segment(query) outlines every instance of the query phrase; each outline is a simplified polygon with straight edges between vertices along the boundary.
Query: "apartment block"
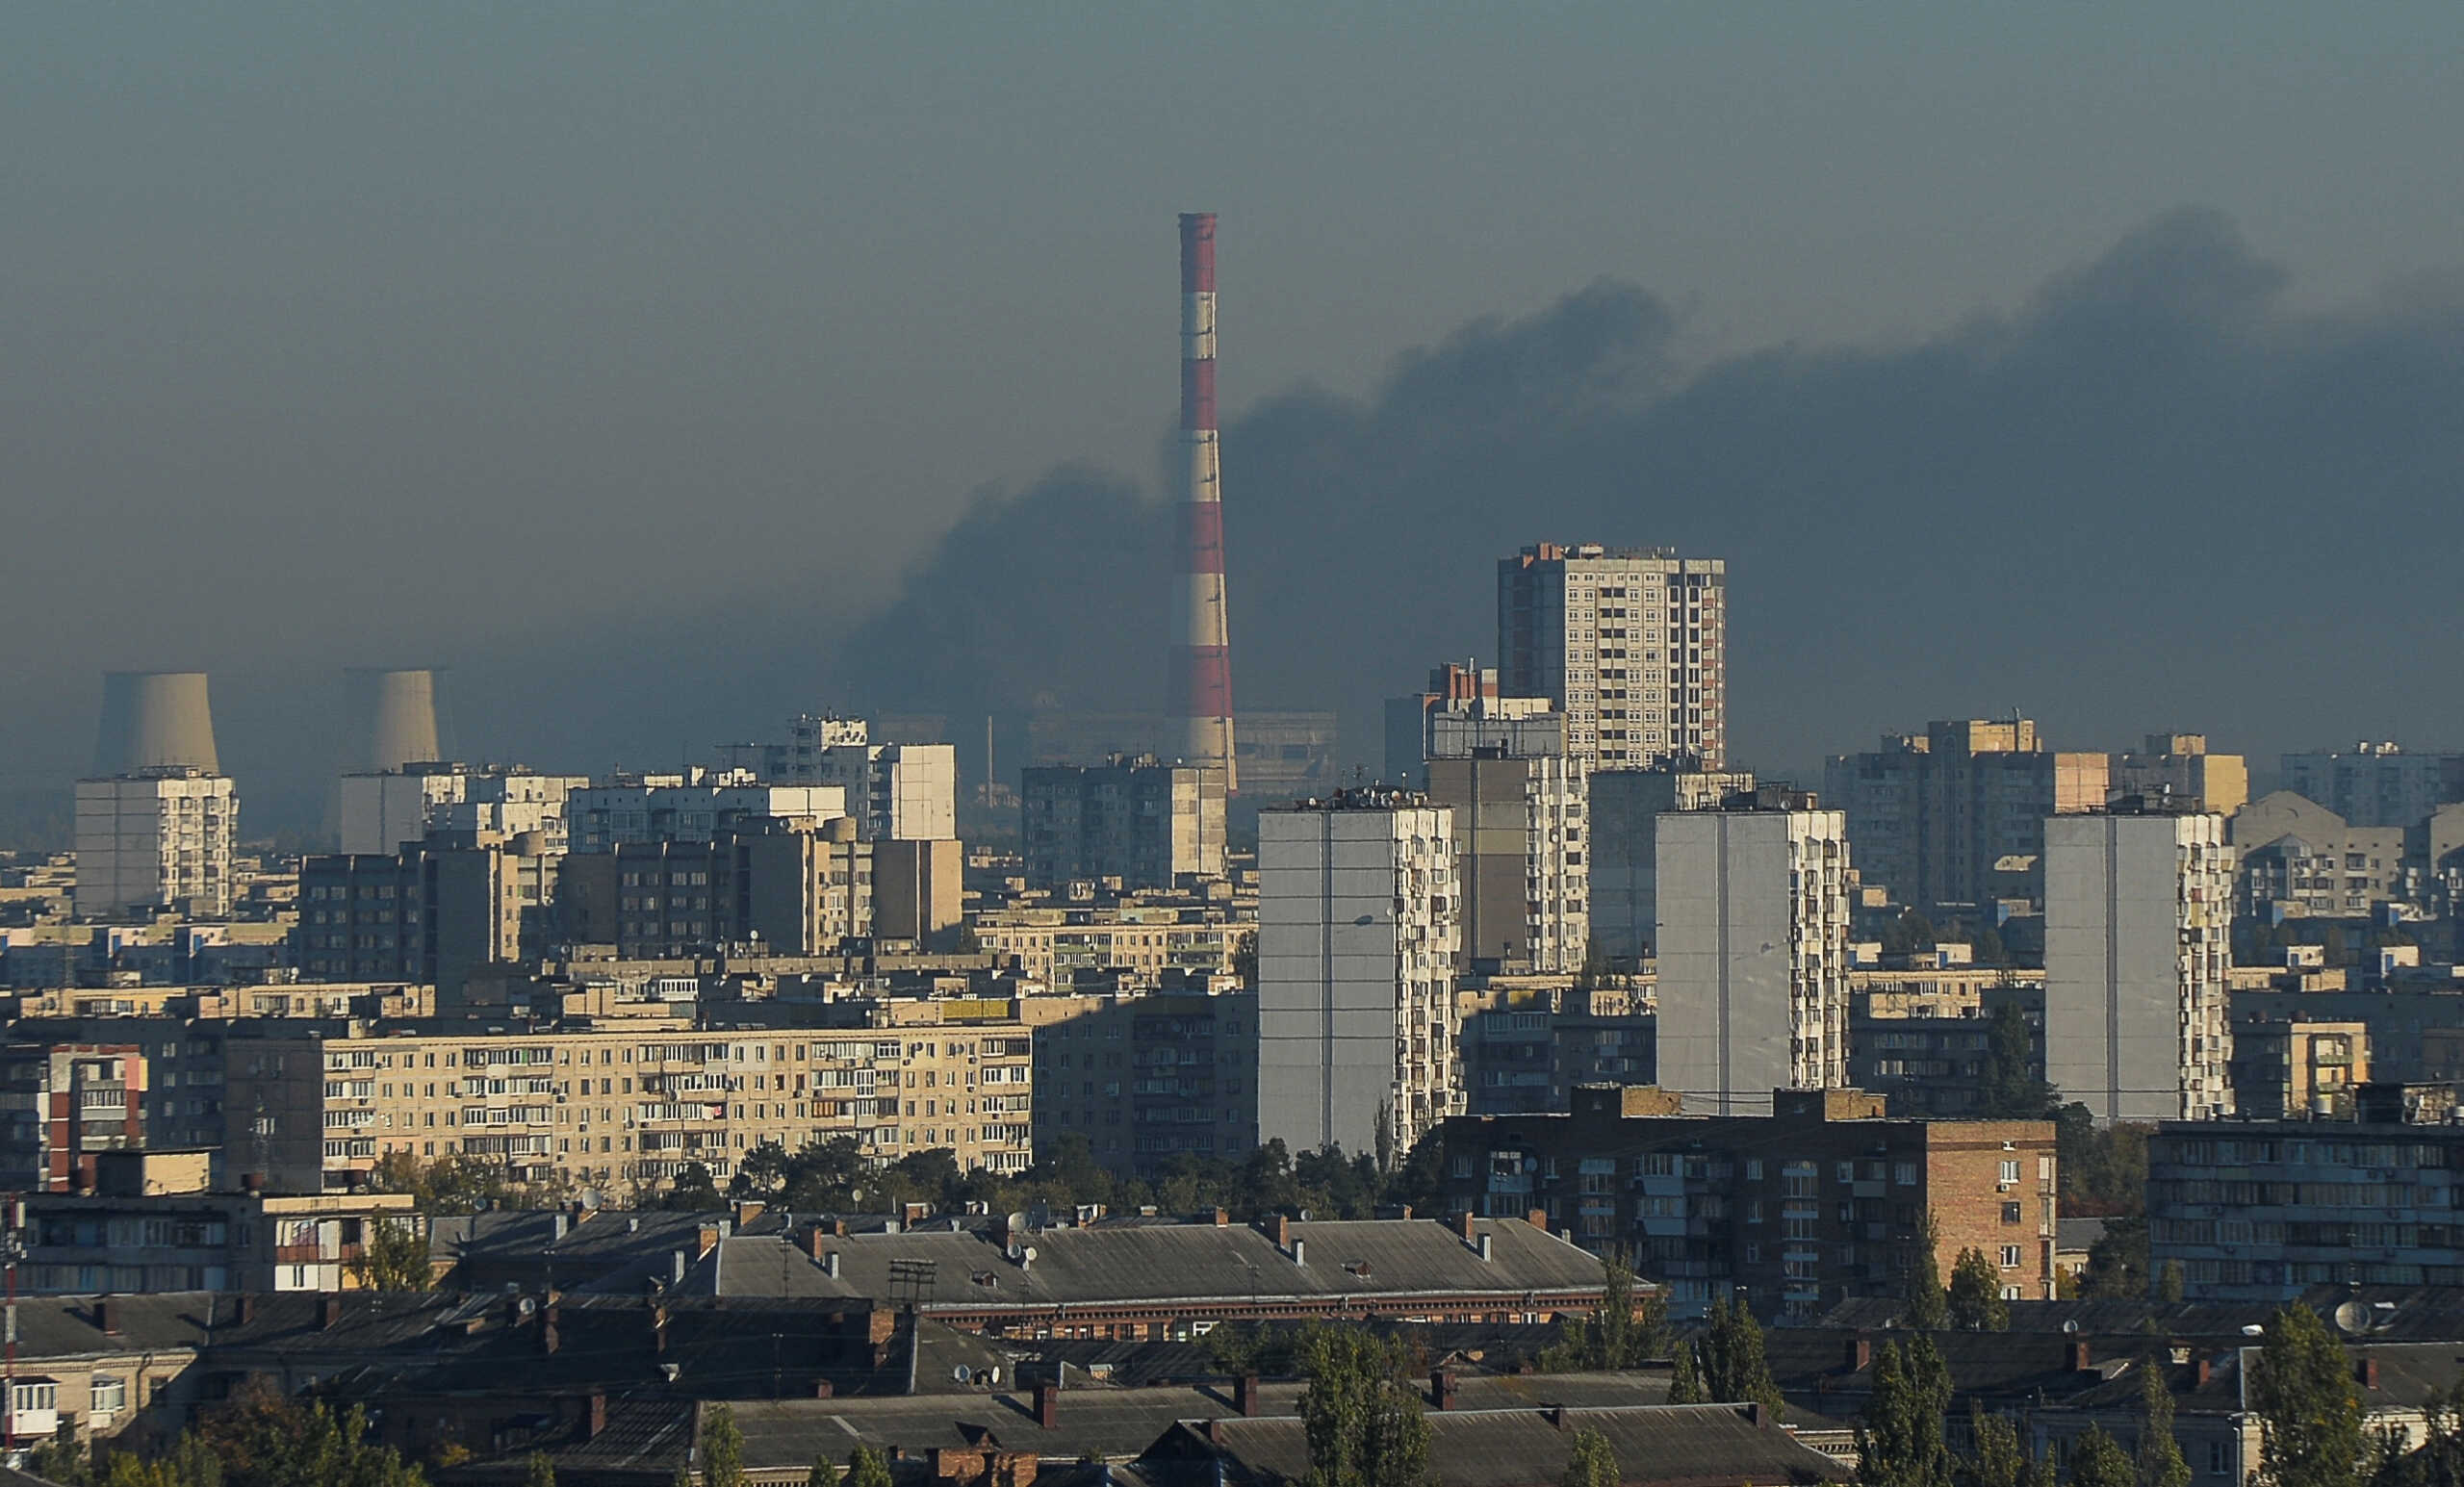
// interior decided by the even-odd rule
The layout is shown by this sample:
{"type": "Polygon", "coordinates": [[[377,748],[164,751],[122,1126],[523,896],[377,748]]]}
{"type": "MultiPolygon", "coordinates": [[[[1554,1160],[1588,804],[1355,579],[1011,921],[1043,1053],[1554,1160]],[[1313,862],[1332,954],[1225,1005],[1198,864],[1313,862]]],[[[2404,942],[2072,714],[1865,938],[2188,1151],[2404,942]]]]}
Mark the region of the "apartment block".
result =
{"type": "Polygon", "coordinates": [[[2412,828],[2432,815],[2440,805],[2464,799],[2464,754],[2408,753],[2394,742],[2363,740],[2350,751],[2290,753],[2280,756],[2280,785],[2328,808],[2355,828],[2412,828]]]}
{"type": "Polygon", "coordinates": [[[1717,770],[1726,758],[1726,584],[1724,560],[1681,557],[1671,549],[1613,549],[1595,544],[1569,546],[1543,543],[1527,547],[1499,563],[1499,672],[1503,696],[1549,698],[1565,714],[1567,752],[1591,767],[1650,768],[1681,763],[1717,770]]]}
{"type": "Polygon", "coordinates": [[[2057,1216],[2056,1128],[2048,1122],[1888,1119],[1880,1097],[1850,1090],[1770,1091],[1768,1115],[1717,1116],[1682,1115],[1672,1092],[1653,1089],[1585,1087],[1565,1114],[1454,1117],[1442,1127],[1447,1207],[1494,1216],[1541,1210],[1553,1229],[1596,1251],[1626,1253],[1643,1277],[1666,1286],[1677,1315],[1699,1315],[1710,1300],[1739,1292],[1758,1315],[1802,1320],[1850,1298],[1904,1296],[1928,1212],[1938,1225],[1937,1257],[1944,1271],[1963,1249],[1976,1248],[1993,1262],[2008,1298],[2051,1298],[2057,1216]]]}
{"type": "Polygon", "coordinates": [[[847,809],[859,823],[860,836],[866,841],[956,839],[957,767],[955,747],[947,743],[878,741],[868,720],[805,713],[792,721],[786,743],[721,745],[722,768],[739,771],[769,784],[835,786],[844,791],[847,809]]]}
{"type": "Polygon", "coordinates": [[[1461,1108],[1452,992],[1460,953],[1460,897],[1450,811],[1410,792],[1368,788],[1261,812],[1258,957],[1260,1139],[1280,1139],[1295,1152],[1337,1144],[1349,1154],[1406,1149],[1438,1120],[1461,1108]]]}
{"type": "Polygon", "coordinates": [[[2432,1287],[2464,1285],[2464,1126],[2449,1120],[2451,1099],[2407,1113],[2400,1087],[2375,1086],[2363,1090],[2358,1121],[2166,1122],[2149,1140],[2148,1218],[2152,1271],[2179,1268],[2187,1300],[2291,1303],[2315,1285],[2432,1287]]]}
{"type": "Polygon", "coordinates": [[[1657,817],[1667,811],[1714,809],[1731,797],[1754,793],[1756,778],[1749,772],[1711,772],[1679,769],[1644,770],[1616,769],[1592,771],[1587,780],[1589,839],[1587,848],[1589,928],[1593,943],[1615,963],[1631,966],[1653,952],[1657,933],[1656,874],[1657,817]]]}
{"type": "Polygon", "coordinates": [[[1996,1015],[2009,1006],[2029,1030],[2028,1072],[2040,1078],[2043,1064],[2043,984],[2039,973],[1973,968],[1861,970],[1852,973],[1848,1081],[1854,1087],[1886,1097],[1894,1116],[1974,1118],[1985,1113],[1996,1015]]]}
{"type": "Polygon", "coordinates": [[[1463,954],[1467,961],[1494,961],[1502,968],[1546,973],[1575,972],[1582,967],[1589,942],[1586,770],[1581,761],[1556,752],[1514,757],[1498,747],[1476,746],[1469,756],[1431,756],[1425,764],[1429,803],[1450,811],[1460,895],[1463,954]]]}
{"type": "Polygon", "coordinates": [[[1026,879],[1032,887],[1054,888],[1074,880],[1115,879],[1133,889],[1168,889],[1194,879],[1221,877],[1224,872],[1225,799],[1220,772],[1158,760],[1155,756],[1114,754],[1101,765],[1049,765],[1029,767],[1021,773],[1022,849],[1026,879]]]}
{"type": "MultiPolygon", "coordinates": [[[[195,1179],[172,1191],[116,1182],[108,1164],[99,1192],[37,1195],[27,1200],[21,1284],[31,1294],[101,1294],[336,1292],[362,1288],[358,1267],[377,1223],[423,1226],[409,1194],[271,1194],[260,1192],[211,1192],[195,1179]]],[[[202,1164],[203,1153],[177,1155],[193,1168],[202,1164]]]]}
{"type": "Polygon", "coordinates": [[[1824,796],[1845,814],[1863,882],[1887,885],[1899,902],[1922,909],[1942,905],[1986,905],[2004,898],[2040,899],[2046,817],[2104,808],[2109,795],[2111,761],[2106,754],[2055,752],[2042,742],[2032,720],[1935,721],[1922,735],[1886,735],[1877,752],[1832,757],[1826,768],[1824,796]]]}
{"type": "Polygon", "coordinates": [[[2297,917],[2360,918],[2383,904],[2421,902],[2431,891],[2426,855],[2418,859],[2408,849],[2408,830],[2398,826],[2359,827],[2302,794],[2286,788],[2250,803],[2230,817],[2226,832],[2236,853],[2236,911],[2272,924],[2297,917]]]}
{"type": "Polygon", "coordinates": [[[568,849],[576,853],[604,851],[619,844],[673,840],[709,840],[718,831],[761,817],[807,817],[821,821],[849,816],[847,791],[838,785],[763,784],[744,771],[716,773],[696,768],[680,774],[640,776],[575,789],[567,797],[568,849]]]}
{"type": "Polygon", "coordinates": [[[2233,859],[2221,818],[2212,813],[2135,814],[2109,812],[2046,820],[2045,1023],[2046,1075],[2066,1101],[2084,1102],[2099,1121],[2218,1117],[2234,1112],[2228,1069],[2232,1047],[2228,1005],[2233,859]]]}
{"type": "Polygon", "coordinates": [[[75,787],[76,912],[82,917],[106,917],[150,908],[167,908],[198,918],[219,918],[229,914],[233,901],[233,863],[239,803],[233,780],[193,766],[165,766],[131,774],[78,781],[75,787]]]}
{"type": "Polygon", "coordinates": [[[1456,994],[1467,1114],[1491,1115],[1565,1111],[1577,1085],[1647,1085],[1656,1082],[1656,1019],[1648,1008],[1648,990],[1636,986],[1576,987],[1569,978],[1503,976],[1484,978],[1456,994]]]}
{"type": "Polygon", "coordinates": [[[390,855],[317,855],[302,859],[299,919],[293,932],[294,961],[312,976],[339,980],[409,982],[433,986],[449,1001],[475,971],[488,964],[539,958],[561,936],[555,911],[564,858],[534,833],[507,839],[478,833],[469,837],[435,837],[390,855]]]}
{"type": "Polygon", "coordinates": [[[1657,1076],[1660,1087],[1683,1094],[1690,1109],[1720,1115],[1767,1114],[1771,1090],[1836,1088],[1846,1083],[1848,987],[1849,849],[1841,811],[1813,808],[1810,795],[1766,791],[1773,805],[1657,815],[1657,1076]]]}
{"type": "Polygon", "coordinates": [[[1120,1176],[1153,1181],[1179,1156],[1239,1159],[1258,1144],[1258,1001],[1254,991],[1228,989],[1213,992],[1175,992],[1037,999],[1070,1002],[1070,1009],[1034,1028],[1036,1157],[1049,1161],[1073,1138],[1084,1140],[1096,1162],[1120,1176]]]}
{"type": "Polygon", "coordinates": [[[2316,1117],[2350,1118],[2357,1090],[2372,1079],[2368,1024],[2356,1021],[2300,1021],[2247,1020],[2235,1022],[2229,1073],[2238,1116],[2252,1120],[2291,1120],[2316,1117]]]}
{"type": "Polygon", "coordinates": [[[13,1042],[0,1048],[0,1105],[8,1118],[0,1130],[0,1188],[13,1192],[66,1192],[92,1185],[100,1153],[144,1147],[146,1064],[141,1048],[127,1042],[81,1043],[13,1042]]]}
{"type": "Polygon", "coordinates": [[[235,1036],[228,1041],[227,1106],[247,1123],[233,1134],[234,1150],[276,1191],[312,1192],[358,1187],[382,1154],[487,1157],[522,1182],[565,1182],[617,1198],[655,1191],[695,1162],[723,1183],[749,1150],[769,1141],[796,1150],[815,1141],[850,1136],[881,1159],[946,1147],[966,1169],[1023,1170],[1031,1156],[1031,1022],[1051,1011],[1011,999],[856,1003],[839,1010],[849,1027],[716,1030],[612,1028],[505,1033],[353,1029],[328,1036],[235,1036]]]}
{"type": "Polygon", "coordinates": [[[619,843],[607,850],[576,853],[564,859],[557,895],[563,932],[570,942],[613,945],[622,960],[675,959],[728,945],[759,945],[776,954],[807,956],[834,952],[846,937],[872,933],[874,844],[859,841],[852,819],[740,818],[704,837],[619,843]]]}
{"type": "Polygon", "coordinates": [[[964,914],[964,846],[955,838],[912,839],[879,838],[871,843],[873,885],[870,935],[881,939],[911,941],[927,951],[943,952],[956,950],[964,914]]]}
{"type": "Polygon", "coordinates": [[[2249,800],[2248,770],[2244,756],[2210,753],[2206,735],[2197,733],[2147,733],[2139,751],[2115,754],[2109,761],[2109,791],[2113,798],[2134,797],[2166,802],[2175,808],[2216,812],[2229,817],[2249,800]]]}
{"type": "Polygon", "coordinates": [[[397,770],[345,774],[338,784],[340,849],[344,855],[389,856],[435,832],[491,832],[507,836],[538,832],[550,852],[565,850],[567,797],[573,789],[589,785],[587,777],[538,774],[525,769],[440,762],[413,762],[397,770]]]}
{"type": "Polygon", "coordinates": [[[1226,906],[1129,905],[1105,908],[1025,907],[979,910],[968,922],[981,950],[991,957],[996,969],[1013,970],[1046,986],[1065,988],[1078,973],[1116,969],[1126,973],[1132,986],[1156,987],[1175,973],[1232,975],[1239,953],[1255,939],[1255,926],[1236,921],[1226,906]]]}

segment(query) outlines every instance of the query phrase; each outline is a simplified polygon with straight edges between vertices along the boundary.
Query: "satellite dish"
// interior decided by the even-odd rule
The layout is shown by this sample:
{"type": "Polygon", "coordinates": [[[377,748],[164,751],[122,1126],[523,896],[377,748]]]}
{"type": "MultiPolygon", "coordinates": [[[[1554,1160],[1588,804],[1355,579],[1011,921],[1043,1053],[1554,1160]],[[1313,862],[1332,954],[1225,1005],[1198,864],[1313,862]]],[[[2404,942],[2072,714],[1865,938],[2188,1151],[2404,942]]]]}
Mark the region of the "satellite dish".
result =
{"type": "Polygon", "coordinates": [[[997,1365],[986,1370],[985,1380],[989,1384],[996,1385],[1000,1382],[1001,1371],[997,1365]]]}
{"type": "Polygon", "coordinates": [[[2336,1306],[2331,1318],[2339,1329],[2348,1335],[2359,1335],[2369,1330],[2372,1320],[2370,1307],[2358,1300],[2348,1300],[2336,1306]]]}
{"type": "Polygon", "coordinates": [[[2076,1334],[2080,1329],[2078,1320],[2074,1318],[2064,1320],[2061,1328],[2066,1334],[2076,1334]]]}
{"type": "Polygon", "coordinates": [[[1021,1252],[1022,1259],[1031,1263],[1039,1257],[1039,1251],[1034,1245],[1024,1246],[1021,1252]]]}
{"type": "Polygon", "coordinates": [[[969,1368],[962,1363],[954,1367],[952,1371],[952,1376],[955,1382],[962,1385],[969,1384],[972,1380],[972,1373],[969,1368]]]}
{"type": "Polygon", "coordinates": [[[2245,1324],[2241,1329],[2242,1335],[2248,1337],[2264,1337],[2265,1328],[2261,1324],[2245,1324]]]}
{"type": "Polygon", "coordinates": [[[1013,1233],[1024,1232],[1027,1227],[1027,1215],[1023,1210],[1007,1215],[1006,1226],[1013,1233]]]}

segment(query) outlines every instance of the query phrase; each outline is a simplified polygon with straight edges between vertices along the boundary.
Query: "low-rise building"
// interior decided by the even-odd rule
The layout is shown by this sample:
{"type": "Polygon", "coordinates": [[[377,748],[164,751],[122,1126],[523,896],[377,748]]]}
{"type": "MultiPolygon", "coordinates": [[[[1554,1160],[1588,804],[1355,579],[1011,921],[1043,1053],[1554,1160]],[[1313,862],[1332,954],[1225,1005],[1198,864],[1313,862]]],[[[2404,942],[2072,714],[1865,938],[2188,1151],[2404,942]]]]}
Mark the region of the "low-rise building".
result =
{"type": "Polygon", "coordinates": [[[1052,987],[1065,987],[1077,972],[1116,968],[1127,971],[1135,985],[1159,987],[1170,973],[1231,975],[1242,953],[1254,946],[1255,924],[1234,915],[1228,905],[1124,902],[1109,908],[1035,906],[981,910],[967,922],[977,945],[998,967],[1052,987]]]}
{"type": "Polygon", "coordinates": [[[1698,1315],[1711,1299],[1741,1290],[1758,1315],[1806,1319],[1847,1297],[1903,1295],[1928,1212],[1937,1225],[1937,1260],[1944,1273],[1962,1250],[1977,1248],[1993,1264],[2009,1297],[2051,1296],[2057,1218],[2055,1131],[2050,1121],[1918,1120],[1886,1117],[1882,1098],[1853,1090],[1775,1090],[1768,1115],[1684,1115],[1670,1093],[1650,1088],[1582,1088],[1568,1114],[1455,1117],[1443,1126],[1444,1190],[1448,1205],[1491,1215],[1532,1211],[1587,1248],[1627,1254],[1642,1276],[1667,1287],[1674,1311],[1698,1315]]]}
{"type": "Polygon", "coordinates": [[[2289,1302],[2312,1286],[2331,1284],[2416,1287],[2464,1285],[2464,1224],[2456,1221],[2464,1192],[2453,1176],[2464,1169],[2464,1125],[2450,1121],[2453,1096],[2426,1101],[2408,1097],[2412,1088],[2376,1083],[2359,1090],[2355,1119],[2162,1123],[2149,1140],[2147,1194],[2150,1256],[2154,1273],[2178,1270],[2187,1299],[2289,1302]]]}
{"type": "MultiPolygon", "coordinates": [[[[390,1223],[416,1230],[424,1221],[408,1194],[270,1194],[259,1192],[115,1192],[107,1170],[104,1191],[84,1194],[42,1194],[27,1199],[20,1285],[33,1294],[341,1291],[365,1285],[360,1265],[375,1224],[390,1223]]],[[[201,1171],[204,1153],[190,1154],[201,1171]]]]}
{"type": "Polygon", "coordinates": [[[2230,1068],[2237,1113],[2248,1119],[2272,1120],[2350,1116],[2356,1090],[2371,1080],[2369,1028],[2362,1022],[2294,1020],[2242,1022],[2235,1026],[2230,1068]]]}

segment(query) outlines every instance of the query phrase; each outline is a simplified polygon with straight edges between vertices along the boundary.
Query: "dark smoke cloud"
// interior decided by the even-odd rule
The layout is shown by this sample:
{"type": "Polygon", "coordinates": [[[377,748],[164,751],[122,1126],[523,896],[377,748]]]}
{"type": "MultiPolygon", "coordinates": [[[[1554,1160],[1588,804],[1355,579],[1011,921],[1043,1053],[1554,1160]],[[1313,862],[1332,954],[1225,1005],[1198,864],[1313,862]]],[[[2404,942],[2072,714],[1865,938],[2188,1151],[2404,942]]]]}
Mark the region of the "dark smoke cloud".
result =
{"type": "MultiPolygon", "coordinates": [[[[1270,398],[1225,430],[1224,461],[1236,691],[1245,706],[1342,706],[1353,754],[1369,756],[1375,699],[1407,688],[1437,658],[1492,652],[1495,558],[1535,539],[1671,545],[1732,562],[1735,739],[1748,760],[1793,768],[1930,717],[2028,709],[2067,744],[2118,746],[2147,730],[2201,728],[2254,756],[2399,731],[2418,745],[2464,746],[2464,704],[2447,684],[2459,620],[2455,504],[2464,450],[2464,320],[2455,297],[2431,292],[2327,313],[2289,305],[2284,276],[2218,214],[2186,209],[2155,219],[2094,261],[2049,280],[2023,305],[1901,346],[1774,348],[1680,372],[1678,316],[1645,290],[1603,281],[1524,320],[1481,321],[1403,359],[1366,401],[1306,392],[1270,398]]],[[[876,705],[963,711],[1052,704],[1147,707],[1161,694],[1168,508],[1117,483],[1073,472],[978,504],[911,573],[899,599],[841,647],[838,672],[876,705]]]]}

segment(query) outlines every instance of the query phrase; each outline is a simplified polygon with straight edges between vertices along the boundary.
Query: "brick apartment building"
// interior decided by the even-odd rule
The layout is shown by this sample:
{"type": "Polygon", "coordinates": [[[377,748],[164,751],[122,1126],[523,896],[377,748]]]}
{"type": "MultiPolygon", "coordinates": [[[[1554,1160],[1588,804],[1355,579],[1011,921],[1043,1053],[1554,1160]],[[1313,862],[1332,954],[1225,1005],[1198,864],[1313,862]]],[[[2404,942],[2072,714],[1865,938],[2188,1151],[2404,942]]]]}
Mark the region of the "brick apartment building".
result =
{"type": "Polygon", "coordinates": [[[1852,1090],[1775,1091],[1772,1115],[1679,1115],[1677,1095],[1650,1087],[1583,1086],[1574,1090],[1571,1114],[1452,1117],[1442,1128],[1447,1206],[1500,1217],[1540,1210],[1552,1227],[1591,1250],[1624,1253],[1645,1278],[1664,1284],[1678,1314],[1698,1313],[1715,1296],[1741,1292],[1760,1315],[1805,1319],[1850,1297],[1901,1295],[1918,1249],[1921,1217],[1930,1210],[1938,1227],[1937,1261],[1945,1276],[1961,1251],[1975,1247],[1995,1263],[2006,1297],[2051,1297],[2057,1206],[2055,1127],[2046,1122],[1889,1119],[1882,1097],[1852,1090]]]}

